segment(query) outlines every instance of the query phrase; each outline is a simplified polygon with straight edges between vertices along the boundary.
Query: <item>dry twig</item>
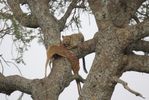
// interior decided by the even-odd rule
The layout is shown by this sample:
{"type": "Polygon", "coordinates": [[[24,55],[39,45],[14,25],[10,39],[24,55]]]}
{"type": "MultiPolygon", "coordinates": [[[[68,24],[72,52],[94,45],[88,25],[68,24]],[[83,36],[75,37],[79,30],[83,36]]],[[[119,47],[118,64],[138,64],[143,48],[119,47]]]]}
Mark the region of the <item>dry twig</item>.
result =
{"type": "Polygon", "coordinates": [[[145,99],[145,96],[144,98],[142,94],[131,89],[128,85],[128,83],[116,77],[113,77],[114,81],[116,81],[118,83],[122,84],[124,88],[133,94],[137,96],[139,96],[144,99],[145,99]]]}

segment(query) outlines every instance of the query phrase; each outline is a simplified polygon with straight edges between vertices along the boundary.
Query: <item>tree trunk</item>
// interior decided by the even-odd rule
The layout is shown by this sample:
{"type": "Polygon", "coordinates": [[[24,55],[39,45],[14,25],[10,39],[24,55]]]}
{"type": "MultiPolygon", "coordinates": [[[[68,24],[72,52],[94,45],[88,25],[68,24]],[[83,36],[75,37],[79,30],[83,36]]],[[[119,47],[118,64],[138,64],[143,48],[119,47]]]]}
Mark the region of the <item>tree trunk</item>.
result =
{"type": "Polygon", "coordinates": [[[113,32],[111,28],[111,30],[107,30],[102,33],[98,34],[98,41],[96,47],[96,55],[92,66],[89,74],[84,85],[82,90],[82,94],[80,98],[80,100],[109,100],[111,97],[114,90],[114,88],[116,84],[117,83],[113,81],[112,78],[114,76],[120,77],[122,73],[121,68],[122,70],[123,65],[122,64],[122,57],[123,59],[121,52],[121,46],[118,46],[121,44],[119,44],[117,39],[113,34],[114,30],[113,32]],[[112,34],[107,37],[105,33],[112,34]]]}
{"type": "Polygon", "coordinates": [[[72,76],[71,71],[71,67],[68,61],[67,60],[67,59],[60,58],[56,60],[53,63],[53,67],[49,76],[46,78],[39,80],[33,80],[32,92],[32,96],[33,100],[58,100],[58,98],[60,94],[64,89],[66,87],[69,85],[70,81],[72,81],[71,77],[69,76],[72,76]],[[68,66],[65,65],[68,64],[68,66]],[[66,80],[68,81],[63,81],[66,80]]]}
{"type": "MultiPolygon", "coordinates": [[[[145,0],[136,0],[134,3],[134,0],[88,0],[89,6],[94,16],[99,30],[95,35],[94,38],[79,44],[76,48],[72,50],[78,59],[83,57],[95,51],[95,57],[90,71],[82,88],[79,100],[110,100],[116,84],[117,84],[119,77],[126,71],[130,70],[149,73],[149,57],[145,56],[139,56],[132,53],[133,50],[141,50],[149,53],[149,48],[147,47],[148,43],[140,40],[146,36],[149,36],[149,20],[130,26],[129,24],[130,20],[137,10],[145,0]]],[[[37,28],[39,26],[43,34],[45,49],[53,45],[61,45],[61,32],[65,27],[68,17],[71,16],[73,9],[78,8],[83,8],[84,6],[78,4],[78,0],[72,0],[66,12],[63,17],[58,20],[54,16],[49,10],[49,3],[50,1],[54,2],[56,0],[7,0],[8,4],[12,11],[16,20],[22,25],[26,27],[37,28]],[[23,13],[20,8],[20,4],[24,4],[24,2],[28,4],[32,14],[28,15],[23,13]],[[24,16],[21,20],[19,16],[24,16]]],[[[0,92],[10,95],[13,91],[18,90],[30,94],[34,100],[57,100],[61,92],[69,85],[71,81],[75,79],[72,73],[72,68],[71,63],[68,58],[58,56],[53,60],[52,64],[53,64],[51,72],[48,76],[42,79],[37,79],[31,80],[18,76],[10,76],[6,77],[0,74],[0,92]]],[[[142,96],[139,93],[132,91],[126,86],[128,90],[138,96],[142,96]]],[[[10,19],[13,17],[9,13],[6,17],[10,19]]],[[[79,0],[83,3],[84,3],[84,0],[79,0]]],[[[123,84],[124,86],[127,84],[123,84]]]]}

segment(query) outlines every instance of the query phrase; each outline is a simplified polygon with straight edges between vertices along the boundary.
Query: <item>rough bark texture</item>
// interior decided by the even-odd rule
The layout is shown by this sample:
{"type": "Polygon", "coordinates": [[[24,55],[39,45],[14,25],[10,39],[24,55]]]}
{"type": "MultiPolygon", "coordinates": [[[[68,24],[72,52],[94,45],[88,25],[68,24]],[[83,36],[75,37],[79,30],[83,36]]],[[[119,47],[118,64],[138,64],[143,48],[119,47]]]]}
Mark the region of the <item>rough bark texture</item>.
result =
{"type": "MultiPolygon", "coordinates": [[[[95,18],[99,31],[95,35],[93,39],[86,41],[81,44],[79,44],[77,48],[72,51],[80,58],[93,52],[95,52],[95,58],[93,64],[84,84],[80,95],[79,100],[110,100],[115,86],[118,83],[112,78],[116,77],[118,78],[126,71],[132,71],[144,72],[149,73],[149,56],[139,56],[132,53],[133,50],[141,50],[145,52],[149,52],[148,43],[149,42],[141,40],[141,39],[149,35],[149,21],[147,20],[138,24],[131,26],[129,24],[130,20],[135,14],[137,10],[145,0],[136,0],[134,3],[134,0],[88,0],[89,6],[95,18]]],[[[0,74],[0,93],[11,94],[13,91],[18,90],[30,94],[34,100],[57,100],[60,94],[69,84],[73,80],[73,76],[71,72],[71,67],[69,61],[65,58],[60,58],[54,59],[52,71],[49,76],[45,78],[41,79],[36,79],[32,80],[26,79],[22,77],[16,76],[10,76],[6,77],[0,74]]],[[[73,0],[68,9],[62,18],[58,20],[49,11],[49,4],[50,0],[8,0],[8,3],[15,18],[20,24],[24,26],[33,28],[40,27],[44,37],[44,43],[46,48],[52,45],[60,45],[60,33],[65,27],[66,22],[71,13],[73,9],[77,7],[77,0],[73,0]],[[22,12],[19,5],[27,2],[31,11],[31,15],[27,15],[22,12]],[[21,20],[18,16],[22,16],[21,20]]],[[[12,15],[0,13],[0,15],[4,16],[10,19],[12,18],[12,15]]]]}

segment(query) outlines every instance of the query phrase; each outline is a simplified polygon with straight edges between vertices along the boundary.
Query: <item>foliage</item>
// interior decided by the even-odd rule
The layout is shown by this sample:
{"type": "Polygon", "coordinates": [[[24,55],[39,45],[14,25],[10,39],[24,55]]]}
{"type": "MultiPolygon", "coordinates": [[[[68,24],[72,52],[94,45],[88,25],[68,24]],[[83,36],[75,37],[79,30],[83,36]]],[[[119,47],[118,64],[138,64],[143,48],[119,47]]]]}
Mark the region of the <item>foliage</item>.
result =
{"type": "MultiPolygon", "coordinates": [[[[31,40],[38,39],[39,43],[43,43],[46,48],[51,47],[53,45],[62,44],[60,39],[62,31],[69,28],[73,29],[77,28],[77,29],[81,28],[81,14],[87,13],[88,14],[93,14],[98,28],[98,32],[96,32],[94,37],[91,39],[81,43],[74,48],[73,49],[75,53],[78,58],[83,57],[93,52],[96,54],[92,67],[84,85],[81,91],[81,95],[80,99],[88,98],[93,98],[97,100],[100,98],[105,99],[109,99],[113,92],[116,83],[120,83],[130,92],[138,96],[142,97],[144,96],[128,87],[127,83],[118,78],[126,71],[149,72],[149,68],[146,68],[149,64],[147,63],[149,59],[148,54],[149,50],[147,42],[143,40],[143,38],[149,36],[148,24],[149,18],[149,0],[138,0],[134,3],[133,0],[124,1],[126,0],[72,0],[45,0],[41,1],[35,0],[0,0],[0,5],[3,5],[0,9],[0,19],[1,24],[0,29],[0,39],[2,44],[4,40],[7,36],[11,37],[13,42],[13,46],[17,53],[13,57],[13,61],[18,64],[22,63],[25,64],[23,60],[23,55],[25,51],[27,51],[30,46],[31,40]],[[134,53],[134,50],[139,50],[145,52],[145,55],[139,56],[134,53]],[[100,93],[104,90],[103,94],[100,93]]],[[[23,77],[15,76],[12,78],[21,80],[22,84],[16,85],[17,83],[16,81],[14,85],[19,87],[18,91],[19,90],[32,95],[33,99],[38,100],[47,99],[48,96],[57,98],[58,96],[64,89],[72,81],[71,76],[71,70],[70,66],[69,61],[72,57],[65,59],[57,57],[53,60],[53,68],[50,75],[42,80],[34,80],[24,79],[23,77]],[[43,92],[36,91],[37,88],[43,92]],[[25,87],[23,82],[27,82],[25,87]],[[54,83],[55,87],[51,87],[54,83]],[[48,90],[52,90],[53,94],[48,90]],[[46,96],[40,94],[45,94],[46,91],[46,96]],[[38,99],[42,97],[45,98],[38,99]]],[[[3,68],[3,63],[9,64],[9,60],[5,60],[2,53],[0,55],[0,63],[3,68]]],[[[8,91],[0,85],[0,92],[6,92],[6,94],[11,94],[16,89],[10,89],[13,91],[8,91]]],[[[57,52],[56,51],[61,52],[59,48],[53,51],[55,52],[49,57],[52,58],[57,52]]],[[[0,78],[3,77],[2,79],[6,81],[10,79],[0,74],[0,78]]],[[[12,85],[10,84],[3,84],[0,79],[0,84],[7,85],[12,85]]],[[[12,84],[15,81],[11,80],[12,84]]],[[[69,56],[72,54],[70,52],[69,56]]]]}

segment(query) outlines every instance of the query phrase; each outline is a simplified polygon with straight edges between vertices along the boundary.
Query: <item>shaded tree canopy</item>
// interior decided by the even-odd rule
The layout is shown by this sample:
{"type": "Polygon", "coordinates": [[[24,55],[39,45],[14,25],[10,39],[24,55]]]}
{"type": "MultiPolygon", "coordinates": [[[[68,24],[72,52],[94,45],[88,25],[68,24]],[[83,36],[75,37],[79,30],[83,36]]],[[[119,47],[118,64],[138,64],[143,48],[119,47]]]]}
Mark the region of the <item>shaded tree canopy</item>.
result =
{"type": "MultiPolygon", "coordinates": [[[[149,49],[149,42],[144,40],[145,37],[148,37],[149,33],[149,21],[148,17],[149,5],[149,0],[82,0],[0,0],[1,7],[0,10],[0,20],[2,24],[2,28],[0,30],[0,36],[1,42],[6,36],[10,35],[13,37],[13,41],[16,45],[18,56],[13,59],[17,63],[24,63],[23,58],[22,60],[23,53],[28,47],[31,41],[35,38],[39,38],[39,41],[47,48],[53,45],[59,45],[61,42],[61,32],[66,29],[71,28],[77,27],[78,29],[81,27],[81,23],[80,17],[81,13],[85,13],[89,14],[94,15],[98,30],[95,34],[93,38],[82,43],[72,50],[77,57],[81,58],[91,53],[95,53],[95,57],[92,64],[91,69],[82,87],[80,97],[79,95],[79,100],[110,100],[116,84],[121,83],[124,87],[126,89],[137,96],[144,98],[143,95],[127,86],[127,83],[120,79],[119,79],[122,74],[127,71],[133,71],[140,72],[149,73],[149,59],[148,55],[149,49]],[[133,51],[143,51],[145,55],[136,55],[133,51]],[[33,30],[39,31],[35,33],[33,30]]],[[[31,95],[34,100],[57,100],[59,96],[62,92],[70,83],[74,79],[73,75],[71,71],[71,65],[68,59],[59,58],[52,61],[53,66],[50,74],[46,78],[40,79],[27,79],[22,76],[14,75],[8,76],[4,76],[2,72],[0,75],[0,93],[3,93],[9,95],[17,90],[31,95]]],[[[5,61],[2,54],[0,56],[3,61],[5,61]]]]}

